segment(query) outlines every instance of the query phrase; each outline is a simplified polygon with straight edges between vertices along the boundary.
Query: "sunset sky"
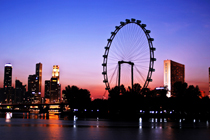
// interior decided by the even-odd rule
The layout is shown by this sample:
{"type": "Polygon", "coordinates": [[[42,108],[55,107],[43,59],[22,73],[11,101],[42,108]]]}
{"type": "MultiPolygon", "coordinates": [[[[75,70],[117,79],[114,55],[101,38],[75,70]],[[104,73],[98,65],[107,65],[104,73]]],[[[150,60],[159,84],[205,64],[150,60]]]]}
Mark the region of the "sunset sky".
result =
{"type": "Polygon", "coordinates": [[[190,85],[197,85],[208,94],[208,69],[210,65],[210,1],[206,0],[111,0],[79,0],[75,1],[69,0],[0,0],[0,87],[3,87],[4,71],[4,67],[5,63],[10,63],[13,65],[12,82],[14,87],[16,78],[23,82],[23,84],[28,84],[28,75],[35,74],[35,65],[40,62],[43,64],[42,95],[44,95],[44,81],[51,78],[53,65],[60,65],[60,81],[62,89],[69,85],[75,85],[79,87],[88,89],[94,98],[102,98],[105,91],[105,86],[103,82],[102,69],[102,65],[104,50],[111,32],[115,30],[115,26],[120,25],[120,21],[133,18],[138,19],[147,25],[146,29],[151,30],[150,36],[154,38],[153,46],[156,48],[155,57],[157,60],[154,67],[156,70],[152,76],[153,82],[149,84],[149,88],[153,89],[157,86],[163,86],[163,60],[170,59],[185,65],[185,81],[190,85]]]}

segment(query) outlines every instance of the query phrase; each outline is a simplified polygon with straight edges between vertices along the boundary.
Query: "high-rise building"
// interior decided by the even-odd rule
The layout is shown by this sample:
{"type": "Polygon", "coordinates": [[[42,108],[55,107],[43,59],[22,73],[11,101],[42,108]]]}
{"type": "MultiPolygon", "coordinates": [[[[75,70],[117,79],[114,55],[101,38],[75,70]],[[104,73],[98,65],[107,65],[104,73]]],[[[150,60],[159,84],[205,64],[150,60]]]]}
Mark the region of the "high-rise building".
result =
{"type": "Polygon", "coordinates": [[[15,103],[21,103],[25,102],[26,97],[25,99],[26,87],[25,89],[26,85],[23,85],[21,81],[20,83],[20,81],[16,79],[15,84],[15,103]]]}
{"type": "Polygon", "coordinates": [[[12,86],[12,65],[10,63],[6,63],[8,64],[5,64],[4,77],[4,98],[6,99],[4,99],[6,103],[13,103],[14,101],[14,90],[12,86]]]}
{"type": "Polygon", "coordinates": [[[34,102],[34,101],[36,97],[35,97],[37,90],[38,77],[35,73],[34,75],[29,75],[28,80],[28,92],[30,96],[30,101],[33,102],[34,102]]]}
{"type": "Polygon", "coordinates": [[[29,75],[28,80],[28,92],[31,96],[31,98],[30,98],[32,103],[37,103],[41,102],[41,93],[42,77],[42,65],[41,63],[37,63],[36,66],[36,70],[34,75],[29,75]]]}
{"type": "Polygon", "coordinates": [[[57,82],[59,85],[59,74],[60,74],[59,70],[59,66],[57,65],[53,65],[52,77],[55,78],[57,78],[57,82]]]}
{"type": "Polygon", "coordinates": [[[59,66],[57,65],[53,65],[52,78],[50,79],[50,83],[49,81],[45,81],[45,96],[47,100],[48,95],[49,93],[49,100],[51,103],[58,102],[61,100],[61,86],[59,82],[60,82],[59,79],[60,74],[59,71],[59,66]],[[49,91],[48,93],[48,89],[49,87],[49,91]]]}
{"type": "Polygon", "coordinates": [[[4,77],[4,89],[6,89],[12,87],[12,65],[10,63],[6,63],[8,64],[5,64],[4,77]]]}
{"type": "Polygon", "coordinates": [[[58,102],[60,98],[59,95],[60,97],[59,92],[59,87],[58,80],[59,79],[55,78],[52,77],[50,81],[50,100],[51,104],[53,102],[58,102]]]}
{"type": "Polygon", "coordinates": [[[210,94],[210,66],[209,68],[209,96],[210,94]]]}
{"type": "Polygon", "coordinates": [[[185,66],[182,64],[175,62],[171,60],[164,60],[164,86],[167,86],[168,91],[167,96],[168,97],[174,96],[173,95],[173,86],[175,82],[183,82],[184,84],[185,80],[185,66]]]}
{"type": "Polygon", "coordinates": [[[50,99],[50,80],[45,80],[45,97],[44,95],[45,99],[45,103],[46,101],[48,103],[50,99]]]}
{"type": "Polygon", "coordinates": [[[42,77],[42,63],[37,63],[36,66],[36,74],[38,78],[37,91],[39,93],[41,93],[42,77]]]}

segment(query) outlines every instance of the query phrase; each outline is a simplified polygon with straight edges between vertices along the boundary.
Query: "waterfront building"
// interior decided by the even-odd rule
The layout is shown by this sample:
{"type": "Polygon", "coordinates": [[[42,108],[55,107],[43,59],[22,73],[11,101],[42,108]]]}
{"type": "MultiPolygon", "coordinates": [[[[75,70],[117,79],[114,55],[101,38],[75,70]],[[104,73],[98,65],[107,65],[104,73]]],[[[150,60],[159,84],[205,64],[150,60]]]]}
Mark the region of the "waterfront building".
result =
{"type": "MultiPolygon", "coordinates": [[[[39,93],[41,93],[42,77],[42,63],[37,63],[36,66],[36,74],[38,78],[37,91],[39,93]]],[[[40,97],[39,101],[41,98],[41,94],[38,95],[40,95],[39,99],[40,97]]]]}
{"type": "Polygon", "coordinates": [[[60,77],[59,66],[57,65],[53,65],[52,76],[50,80],[46,80],[45,83],[45,102],[48,102],[48,98],[50,103],[60,102],[62,98],[60,97],[62,96],[61,93],[61,87],[59,77],[60,77]]]}
{"type": "Polygon", "coordinates": [[[57,65],[53,65],[52,77],[55,78],[57,78],[57,84],[59,84],[59,76],[60,72],[59,71],[59,66],[57,65]]]}
{"type": "Polygon", "coordinates": [[[173,86],[175,82],[183,82],[184,84],[185,80],[185,67],[184,65],[171,60],[164,60],[164,86],[166,86],[168,90],[167,97],[169,97],[173,96],[173,86]]]}
{"type": "Polygon", "coordinates": [[[41,101],[41,92],[42,76],[42,65],[41,63],[37,63],[36,66],[36,70],[34,75],[29,75],[28,80],[28,92],[31,97],[30,96],[30,101],[33,103],[40,103],[41,101]]]}
{"type": "Polygon", "coordinates": [[[45,80],[45,97],[44,95],[45,99],[45,102],[48,103],[49,103],[50,95],[50,80],[45,80]]]}
{"type": "Polygon", "coordinates": [[[38,83],[38,79],[37,75],[33,74],[35,75],[29,75],[28,80],[28,93],[30,97],[28,98],[30,98],[30,102],[33,102],[33,104],[36,97],[35,95],[36,95],[37,88],[36,90],[37,86],[35,85],[38,83]]]}
{"type": "Polygon", "coordinates": [[[8,88],[12,87],[12,65],[10,63],[6,63],[8,64],[5,64],[4,75],[4,89],[6,90],[8,88]]]}
{"type": "Polygon", "coordinates": [[[50,81],[50,102],[52,103],[59,102],[60,96],[59,91],[60,87],[59,89],[58,79],[56,78],[54,78],[52,77],[50,81]]]}
{"type": "Polygon", "coordinates": [[[5,64],[4,73],[4,92],[3,99],[4,97],[4,102],[9,103],[15,102],[14,101],[14,89],[12,87],[12,65],[10,63],[6,63],[8,64],[5,64]]]}
{"type": "Polygon", "coordinates": [[[26,85],[23,85],[21,81],[20,83],[20,81],[16,79],[15,84],[15,101],[14,102],[19,104],[20,103],[24,103],[26,98],[25,99],[26,89],[26,85]]]}
{"type": "Polygon", "coordinates": [[[210,66],[209,68],[209,96],[210,94],[210,66]]]}

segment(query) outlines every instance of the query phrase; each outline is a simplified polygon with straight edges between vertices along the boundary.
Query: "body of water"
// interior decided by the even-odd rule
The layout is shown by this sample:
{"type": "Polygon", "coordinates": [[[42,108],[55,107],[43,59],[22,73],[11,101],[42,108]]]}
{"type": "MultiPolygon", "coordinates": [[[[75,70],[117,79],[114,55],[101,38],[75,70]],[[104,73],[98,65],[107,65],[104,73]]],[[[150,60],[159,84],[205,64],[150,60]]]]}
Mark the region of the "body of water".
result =
{"type": "Polygon", "coordinates": [[[210,139],[210,129],[208,121],[203,121],[195,120],[191,122],[184,122],[182,120],[175,122],[168,122],[166,118],[159,120],[161,119],[152,118],[148,121],[141,120],[138,122],[125,122],[117,121],[117,122],[105,120],[96,119],[88,120],[77,120],[75,123],[73,120],[69,120],[59,119],[57,115],[53,116],[50,116],[49,119],[41,119],[38,117],[30,117],[30,119],[25,118],[13,118],[9,120],[4,118],[0,118],[0,140],[23,140],[27,139],[32,140],[54,140],[52,139],[59,140],[97,140],[135,140],[139,139],[146,140],[180,140],[184,139],[195,140],[201,139],[202,140],[206,140],[210,139]]]}

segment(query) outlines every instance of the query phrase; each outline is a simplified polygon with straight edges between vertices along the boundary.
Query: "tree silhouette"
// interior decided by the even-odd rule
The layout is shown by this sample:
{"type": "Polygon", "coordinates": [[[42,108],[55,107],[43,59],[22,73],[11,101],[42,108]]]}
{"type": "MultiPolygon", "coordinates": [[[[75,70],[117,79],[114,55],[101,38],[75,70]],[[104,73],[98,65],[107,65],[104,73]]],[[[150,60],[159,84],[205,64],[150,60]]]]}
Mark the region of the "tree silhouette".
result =
{"type": "Polygon", "coordinates": [[[190,85],[186,91],[186,95],[185,96],[189,98],[199,98],[201,95],[201,93],[198,86],[194,87],[193,85],[190,85]]]}
{"type": "Polygon", "coordinates": [[[71,88],[68,84],[68,86],[64,88],[66,89],[61,92],[64,94],[65,94],[67,100],[70,107],[73,108],[83,109],[84,108],[88,108],[88,107],[90,104],[91,100],[90,96],[90,92],[86,89],[80,89],[76,86],[73,85],[71,88]]]}
{"type": "Polygon", "coordinates": [[[188,84],[184,82],[185,83],[181,82],[175,82],[173,86],[172,96],[175,97],[180,98],[184,96],[186,92],[188,84]]]}
{"type": "Polygon", "coordinates": [[[139,95],[141,91],[141,85],[137,83],[136,82],[133,86],[133,90],[132,91],[137,94],[139,95]]]}

